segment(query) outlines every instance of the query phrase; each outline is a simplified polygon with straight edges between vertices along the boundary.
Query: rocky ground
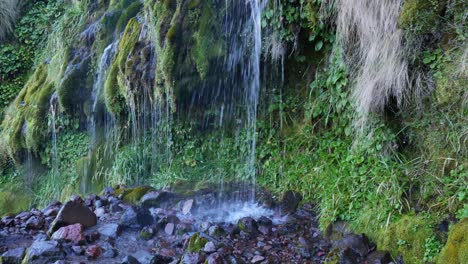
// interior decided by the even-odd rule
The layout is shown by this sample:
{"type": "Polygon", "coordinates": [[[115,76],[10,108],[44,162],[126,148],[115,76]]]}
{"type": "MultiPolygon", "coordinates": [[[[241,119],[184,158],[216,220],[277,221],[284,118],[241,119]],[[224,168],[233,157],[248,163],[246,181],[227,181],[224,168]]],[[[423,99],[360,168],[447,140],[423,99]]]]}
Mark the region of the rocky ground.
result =
{"type": "Polygon", "coordinates": [[[5,216],[0,221],[0,263],[181,263],[322,263],[326,261],[342,263],[392,263],[392,259],[387,252],[377,251],[364,235],[346,233],[344,226],[337,224],[324,234],[318,229],[313,207],[308,204],[299,205],[301,199],[300,195],[293,192],[286,192],[280,201],[276,201],[265,192],[258,195],[265,204],[261,207],[251,203],[239,204],[236,199],[227,199],[225,203],[219,205],[214,192],[205,190],[187,196],[165,190],[154,190],[148,187],[141,187],[132,189],[118,189],[106,188],[101,195],[91,195],[85,198],[74,196],[67,203],[54,202],[42,210],[33,209],[14,216],[5,216]]]}

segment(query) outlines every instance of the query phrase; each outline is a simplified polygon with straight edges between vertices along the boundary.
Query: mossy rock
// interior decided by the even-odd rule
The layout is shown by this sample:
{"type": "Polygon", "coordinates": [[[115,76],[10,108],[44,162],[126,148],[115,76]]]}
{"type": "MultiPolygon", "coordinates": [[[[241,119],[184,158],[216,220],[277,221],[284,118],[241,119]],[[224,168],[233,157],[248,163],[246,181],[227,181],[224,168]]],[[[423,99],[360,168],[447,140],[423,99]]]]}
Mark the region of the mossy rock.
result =
{"type": "Polygon", "coordinates": [[[47,142],[45,139],[47,135],[47,122],[43,122],[46,120],[49,107],[49,101],[54,91],[54,86],[48,77],[48,68],[46,64],[42,64],[36,70],[13,103],[6,112],[4,120],[2,124],[3,129],[2,133],[7,144],[11,154],[16,155],[22,150],[28,150],[33,152],[37,152],[41,146],[41,142],[47,142]]]}
{"type": "Polygon", "coordinates": [[[432,221],[427,216],[419,215],[406,215],[392,224],[386,229],[381,232],[377,238],[377,243],[380,250],[390,251],[393,256],[402,255],[405,263],[421,263],[425,253],[425,244],[427,239],[434,235],[432,227],[432,221]]]}
{"type": "Polygon", "coordinates": [[[419,33],[427,33],[434,29],[436,29],[441,19],[441,14],[446,6],[447,2],[446,0],[437,0],[433,1],[423,0],[406,0],[404,3],[399,20],[399,24],[402,29],[408,30],[419,33]]]}
{"type": "Polygon", "coordinates": [[[206,238],[202,237],[199,233],[196,233],[190,237],[187,248],[187,251],[191,253],[195,252],[199,252],[203,249],[205,245],[208,241],[206,238]]]}
{"type": "Polygon", "coordinates": [[[142,197],[147,193],[155,190],[153,187],[149,186],[138,186],[140,187],[131,188],[127,188],[115,189],[115,193],[117,196],[122,195],[123,197],[123,201],[124,201],[131,204],[135,204],[139,202],[141,198],[142,197]]]}
{"type": "Polygon", "coordinates": [[[451,228],[446,245],[445,245],[440,254],[437,263],[440,264],[459,264],[468,263],[468,242],[467,238],[468,232],[468,218],[465,218],[451,228]]]}
{"type": "Polygon", "coordinates": [[[126,108],[126,100],[128,85],[125,74],[125,67],[127,59],[134,49],[141,31],[141,26],[135,18],[131,18],[127,25],[124,33],[119,43],[117,54],[110,68],[108,76],[104,86],[106,108],[112,113],[117,116],[119,116],[123,114],[126,108]]]}
{"type": "Polygon", "coordinates": [[[6,215],[15,214],[28,209],[31,201],[31,197],[26,194],[25,191],[18,187],[11,187],[7,189],[0,191],[0,217],[6,215]]]}

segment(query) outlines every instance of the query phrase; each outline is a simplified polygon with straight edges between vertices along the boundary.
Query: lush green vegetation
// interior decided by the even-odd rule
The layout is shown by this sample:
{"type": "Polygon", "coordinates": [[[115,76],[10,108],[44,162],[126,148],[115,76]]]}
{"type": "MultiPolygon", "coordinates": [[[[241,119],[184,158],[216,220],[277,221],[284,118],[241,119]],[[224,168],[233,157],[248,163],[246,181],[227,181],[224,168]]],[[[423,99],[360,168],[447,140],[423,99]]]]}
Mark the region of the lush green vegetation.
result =
{"type": "MultiPolygon", "coordinates": [[[[14,28],[0,47],[0,107],[4,118],[0,146],[0,214],[20,211],[32,205],[42,205],[54,199],[64,199],[72,193],[98,191],[105,185],[149,185],[156,187],[196,182],[195,189],[206,183],[229,182],[243,177],[249,148],[245,143],[247,136],[244,130],[233,131],[231,123],[224,129],[214,129],[215,125],[204,126],[205,119],[219,120],[221,114],[215,106],[203,114],[185,105],[197,89],[216,89],[212,79],[227,50],[221,27],[226,5],[212,1],[146,1],[142,4],[124,0],[98,1],[91,9],[88,2],[76,3],[37,0],[28,2],[21,10],[21,15],[14,28]],[[93,113],[91,94],[96,69],[105,47],[119,39],[117,52],[109,67],[102,94],[96,95],[107,113],[96,130],[107,138],[106,130],[113,130],[113,136],[90,147],[89,123],[93,113]],[[163,108],[168,117],[159,123],[157,132],[152,125],[132,138],[133,116],[145,110],[133,109],[139,93],[152,98],[150,103],[163,108]],[[152,81],[142,82],[141,68],[147,67],[152,48],[158,56],[152,81]],[[56,92],[59,102],[55,124],[57,144],[53,145],[51,133],[50,98],[56,92]]],[[[409,67],[415,76],[411,82],[418,89],[401,105],[389,103],[383,113],[372,113],[364,126],[355,126],[359,116],[353,96],[353,76],[346,60],[348,51],[336,41],[334,7],[319,0],[287,0],[269,4],[263,14],[261,30],[265,31],[262,69],[266,76],[259,108],[257,130],[257,179],[259,184],[278,194],[291,189],[302,192],[306,202],[314,203],[320,213],[320,224],[323,229],[336,220],[347,220],[354,231],[367,233],[381,248],[403,256],[406,264],[428,262],[462,259],[466,240],[462,235],[468,215],[467,128],[466,18],[464,1],[436,1],[404,0],[398,24],[405,34],[409,67]],[[462,220],[448,235],[437,231],[436,227],[443,219],[462,220]]],[[[137,194],[126,194],[130,202],[137,194]]]]}

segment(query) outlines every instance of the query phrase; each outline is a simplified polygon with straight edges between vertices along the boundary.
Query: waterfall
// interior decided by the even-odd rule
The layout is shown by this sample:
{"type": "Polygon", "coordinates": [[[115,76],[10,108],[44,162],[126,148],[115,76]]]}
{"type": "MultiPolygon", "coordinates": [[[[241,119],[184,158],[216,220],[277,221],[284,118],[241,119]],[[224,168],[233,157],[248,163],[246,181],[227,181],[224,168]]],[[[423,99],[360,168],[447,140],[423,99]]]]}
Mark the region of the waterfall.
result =
{"type": "Polygon", "coordinates": [[[58,108],[58,96],[56,92],[51,96],[49,103],[50,107],[49,108],[50,127],[52,138],[52,140],[51,163],[54,176],[58,171],[58,158],[57,139],[56,118],[56,116],[58,108]]]}
{"type": "Polygon", "coordinates": [[[405,48],[402,43],[402,32],[398,27],[398,19],[403,0],[384,0],[380,1],[368,0],[336,0],[338,13],[337,20],[337,37],[348,56],[347,63],[351,72],[351,76],[355,83],[354,95],[363,119],[360,125],[364,124],[369,112],[382,112],[392,96],[401,104],[408,85],[408,64],[404,57],[405,48]]]}

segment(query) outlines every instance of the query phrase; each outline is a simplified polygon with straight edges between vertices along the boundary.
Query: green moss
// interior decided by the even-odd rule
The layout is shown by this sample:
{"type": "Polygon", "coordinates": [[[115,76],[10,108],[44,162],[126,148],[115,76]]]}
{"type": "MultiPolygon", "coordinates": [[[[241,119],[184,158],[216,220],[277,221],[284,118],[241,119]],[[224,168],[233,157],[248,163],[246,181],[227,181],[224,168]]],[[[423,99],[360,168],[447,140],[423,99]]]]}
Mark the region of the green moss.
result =
{"type": "Polygon", "coordinates": [[[194,33],[193,37],[195,43],[192,49],[192,56],[201,79],[204,79],[209,69],[210,60],[217,57],[221,56],[223,52],[223,46],[222,42],[218,36],[217,37],[216,16],[211,6],[208,2],[204,3],[199,21],[198,31],[194,33]]]}
{"type": "Polygon", "coordinates": [[[31,201],[30,196],[22,189],[15,185],[13,185],[4,190],[0,190],[0,216],[19,213],[20,212],[28,209],[30,205],[31,201]]]}
{"type": "Polygon", "coordinates": [[[18,154],[19,150],[26,149],[32,151],[38,151],[44,138],[47,134],[46,124],[47,113],[49,106],[49,100],[54,90],[54,85],[48,79],[48,72],[47,65],[41,64],[23,88],[11,107],[8,110],[5,115],[5,118],[2,124],[3,130],[2,132],[11,154],[18,154]]]}
{"type": "Polygon", "coordinates": [[[117,32],[121,32],[127,24],[130,19],[136,16],[141,9],[142,5],[143,4],[138,1],[137,1],[131,4],[127,7],[125,9],[121,14],[119,18],[115,27],[115,28],[117,32]]]}
{"type": "Polygon", "coordinates": [[[468,263],[468,242],[467,238],[468,230],[468,218],[465,218],[451,228],[448,238],[447,243],[442,250],[438,259],[437,263],[442,264],[459,264],[468,263]]]}
{"type": "Polygon", "coordinates": [[[122,115],[126,107],[126,100],[128,85],[125,74],[125,68],[127,59],[132,52],[138,40],[141,28],[137,20],[133,17],[128,23],[124,33],[119,43],[118,51],[114,60],[110,68],[104,89],[105,93],[105,100],[107,108],[110,112],[118,116],[122,115]]]}
{"type": "Polygon", "coordinates": [[[115,192],[116,195],[121,195],[123,196],[123,200],[128,203],[134,204],[138,203],[141,198],[142,197],[147,193],[154,190],[154,188],[150,186],[139,186],[141,187],[129,188],[124,188],[116,189],[115,192]]]}
{"type": "Polygon", "coordinates": [[[89,93],[92,86],[92,78],[87,74],[90,70],[91,62],[91,58],[88,58],[76,65],[74,69],[67,73],[62,80],[60,87],[57,92],[60,104],[66,112],[73,114],[75,109],[83,104],[89,93]]]}
{"type": "Polygon", "coordinates": [[[405,263],[423,263],[423,261],[426,249],[426,240],[434,235],[431,225],[432,221],[425,216],[417,215],[405,215],[382,231],[377,236],[377,244],[380,250],[388,250],[394,256],[402,255],[405,263]]]}
{"type": "Polygon", "coordinates": [[[199,233],[196,233],[190,237],[187,248],[187,251],[192,253],[193,252],[200,252],[208,241],[206,238],[202,237],[201,237],[199,233]]]}
{"type": "Polygon", "coordinates": [[[419,33],[427,33],[436,28],[440,21],[440,16],[446,6],[447,0],[436,0],[432,1],[424,0],[406,0],[403,5],[400,17],[399,22],[400,27],[404,29],[419,33]]]}

